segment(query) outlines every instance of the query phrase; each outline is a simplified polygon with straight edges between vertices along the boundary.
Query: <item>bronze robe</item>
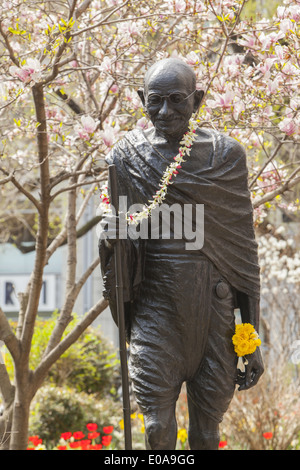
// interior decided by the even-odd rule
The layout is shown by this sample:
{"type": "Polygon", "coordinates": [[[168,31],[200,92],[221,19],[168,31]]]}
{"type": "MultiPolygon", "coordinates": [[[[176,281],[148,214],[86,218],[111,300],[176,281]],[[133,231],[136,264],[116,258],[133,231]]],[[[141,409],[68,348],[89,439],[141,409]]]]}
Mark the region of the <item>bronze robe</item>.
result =
{"type": "MultiPolygon", "coordinates": [[[[221,274],[237,292],[259,299],[260,292],[260,275],[253,223],[253,212],[247,180],[248,176],[245,151],[237,141],[212,130],[197,129],[197,138],[192,147],[191,155],[187,157],[173,183],[168,189],[168,193],[164,203],[171,205],[175,203],[186,204],[204,204],[204,244],[201,251],[215,266],[221,274]]],[[[106,159],[107,163],[115,163],[117,170],[119,195],[127,195],[129,206],[136,203],[146,204],[153,196],[158,188],[162,175],[168,164],[149,143],[142,130],[135,130],[128,133],[113,149],[106,159]]],[[[130,243],[122,241],[125,259],[124,265],[125,299],[132,300],[134,291],[142,279],[144,257],[142,252],[147,248],[147,241],[137,240],[130,243]]],[[[113,264],[109,262],[110,254],[100,240],[100,249],[106,297],[112,299],[113,285],[113,264]]],[[[168,154],[168,147],[167,143],[159,149],[160,153],[166,152],[169,162],[173,161],[168,154]]]]}

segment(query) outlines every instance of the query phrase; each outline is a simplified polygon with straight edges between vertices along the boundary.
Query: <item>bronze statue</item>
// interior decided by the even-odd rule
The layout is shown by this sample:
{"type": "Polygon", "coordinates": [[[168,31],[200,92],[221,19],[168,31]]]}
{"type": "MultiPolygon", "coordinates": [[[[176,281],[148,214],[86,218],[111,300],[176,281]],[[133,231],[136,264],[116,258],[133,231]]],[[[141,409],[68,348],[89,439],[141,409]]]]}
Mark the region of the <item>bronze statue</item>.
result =
{"type": "MultiPolygon", "coordinates": [[[[237,359],[232,342],[235,324],[234,308],[240,308],[242,321],[251,323],[258,332],[260,286],[257,253],[252,217],[252,207],[247,182],[247,169],[245,151],[237,141],[205,127],[197,127],[191,147],[166,193],[164,203],[172,207],[177,203],[178,207],[204,205],[204,246],[187,250],[186,238],[173,236],[175,220],[171,220],[170,236],[144,236],[122,239],[124,295],[127,335],[130,346],[129,372],[136,399],[144,415],[147,449],[175,449],[177,434],[175,407],[182,385],[186,382],[189,413],[188,437],[190,449],[217,449],[219,441],[219,425],[230,403],[237,383],[242,391],[255,385],[263,372],[263,365],[259,348],[248,357],[244,375],[238,374],[237,359]]],[[[144,205],[157,193],[162,176],[177,154],[181,139],[188,129],[190,118],[199,108],[203,95],[202,91],[196,89],[196,79],[193,70],[181,60],[165,59],[154,64],[146,73],[143,90],[139,90],[139,95],[154,126],[147,130],[136,129],[127,133],[115,146],[107,158],[106,162],[116,164],[119,195],[127,196],[128,206],[139,203],[144,205]]],[[[100,239],[99,247],[105,290],[115,320],[115,296],[113,254],[114,241],[109,236],[100,239]]],[[[195,212],[193,213],[193,226],[196,232],[195,212]]]]}

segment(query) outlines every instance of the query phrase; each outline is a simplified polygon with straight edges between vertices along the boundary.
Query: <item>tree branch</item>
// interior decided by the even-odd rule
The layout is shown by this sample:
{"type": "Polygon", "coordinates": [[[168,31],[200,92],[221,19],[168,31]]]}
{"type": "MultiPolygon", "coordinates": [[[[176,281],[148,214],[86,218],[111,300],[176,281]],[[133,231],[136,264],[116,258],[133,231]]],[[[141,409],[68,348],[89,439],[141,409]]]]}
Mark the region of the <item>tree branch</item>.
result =
{"type": "Polygon", "coordinates": [[[8,177],[1,180],[0,179],[0,184],[5,184],[9,182],[10,182],[22,193],[23,193],[26,198],[32,202],[38,211],[40,211],[40,204],[38,200],[18,182],[13,175],[13,173],[9,173],[2,167],[0,167],[0,171],[8,177]]]}
{"type": "Polygon", "coordinates": [[[38,228],[36,238],[36,249],[34,266],[28,286],[28,300],[21,339],[22,349],[22,362],[21,366],[24,370],[28,368],[32,337],[34,332],[35,321],[38,310],[41,289],[42,287],[45,262],[47,245],[49,216],[49,206],[50,202],[49,185],[50,177],[48,153],[48,145],[46,119],[44,92],[43,88],[40,84],[36,84],[32,88],[36,117],[37,120],[40,124],[37,130],[38,158],[40,175],[40,210],[38,216],[38,228]]]}
{"type": "MultiPolygon", "coordinates": [[[[95,216],[87,222],[76,231],[76,237],[77,241],[79,239],[87,233],[100,222],[102,216],[95,216]]],[[[14,240],[13,242],[21,253],[25,254],[28,253],[35,251],[35,244],[33,244],[29,246],[26,244],[25,246],[20,243],[19,243],[14,240]]],[[[68,241],[66,236],[65,235],[63,241],[57,246],[62,246],[66,245],[68,241]]],[[[55,238],[53,239],[48,239],[49,244],[47,250],[47,252],[52,243],[57,239],[55,238]]],[[[12,243],[12,240],[7,242],[12,243]]]]}
{"type": "Polygon", "coordinates": [[[279,151],[283,144],[287,136],[285,136],[282,141],[280,141],[274,151],[262,167],[255,176],[249,185],[249,189],[251,189],[257,180],[263,172],[267,166],[275,157],[279,151]]]}
{"type": "MultiPolygon", "coordinates": [[[[7,171],[8,176],[7,177],[0,180],[0,185],[2,185],[7,184],[7,183],[12,181],[13,175],[13,173],[8,174],[8,173],[7,171]]],[[[2,168],[1,171],[3,171],[2,168]]]]}
{"type": "MultiPolygon", "coordinates": [[[[51,243],[47,249],[46,257],[46,261],[47,263],[49,259],[55,250],[64,243],[66,243],[67,235],[66,225],[60,233],[51,243]]],[[[76,215],[76,223],[77,225],[79,221],[89,200],[93,193],[95,188],[92,186],[89,191],[85,197],[83,202],[80,207],[76,215]]],[[[97,223],[94,217],[94,222],[93,226],[97,223]]],[[[76,237],[78,233],[79,232],[77,232],[76,237]]],[[[80,229],[83,230],[83,228],[80,229]]],[[[84,234],[83,232],[82,235],[84,234]]]]}
{"type": "Polygon", "coordinates": [[[82,14],[89,6],[92,1],[93,0],[84,0],[78,7],[75,11],[75,14],[76,18],[77,18],[82,15],[82,14]]]}
{"type": "MultiPolygon", "coordinates": [[[[219,59],[215,70],[204,92],[203,99],[204,99],[208,92],[212,84],[212,83],[217,75],[222,62],[224,56],[228,46],[230,37],[224,29],[222,24],[222,29],[225,35],[225,40],[219,59]]],[[[209,4],[210,4],[214,14],[217,16],[214,9],[213,5],[212,5],[210,0],[209,0],[209,4]]]]}
{"type": "Polygon", "coordinates": [[[106,23],[111,16],[116,12],[125,6],[130,2],[130,0],[126,0],[122,5],[119,5],[114,9],[103,19],[91,26],[84,28],[83,29],[78,31],[73,34],[74,37],[78,35],[80,35],[84,32],[97,28],[102,25],[106,23]]]}
{"type": "Polygon", "coordinates": [[[14,52],[8,40],[8,36],[4,33],[1,22],[1,19],[0,22],[0,32],[4,40],[6,46],[9,53],[10,58],[13,63],[18,67],[19,67],[19,61],[15,56],[14,52]]]}
{"type": "Polygon", "coordinates": [[[73,289],[76,296],[77,297],[81,289],[89,277],[95,269],[100,263],[100,260],[98,255],[93,262],[86,271],[81,277],[78,282],[74,285],[73,289]]]}
{"type": "MultiPolygon", "coordinates": [[[[7,407],[10,405],[13,400],[14,396],[14,387],[11,383],[5,364],[0,364],[0,391],[4,402],[4,406],[7,407]]],[[[0,434],[0,445],[1,443],[1,438],[2,436],[0,434]]]]}
{"type": "Polygon", "coordinates": [[[81,187],[85,185],[88,185],[92,184],[97,183],[99,184],[100,182],[105,180],[106,179],[102,176],[98,178],[93,180],[77,183],[69,186],[65,188],[63,188],[59,190],[51,196],[51,200],[53,200],[60,194],[64,192],[70,191],[77,188],[81,187]]]}
{"type": "Polygon", "coordinates": [[[45,108],[44,93],[43,87],[40,85],[34,85],[32,88],[33,97],[35,106],[36,118],[39,125],[37,129],[38,158],[40,166],[41,186],[41,197],[43,201],[49,203],[49,191],[50,175],[49,171],[48,150],[47,123],[45,108]]]}
{"type": "MultiPolygon", "coordinates": [[[[50,337],[45,353],[46,354],[59,342],[64,331],[72,318],[72,311],[75,301],[74,299],[75,293],[73,293],[76,280],[77,257],[76,232],[76,189],[72,189],[68,194],[68,207],[66,219],[66,235],[68,240],[66,280],[66,297],[57,322],[50,337]]],[[[71,179],[71,183],[76,181],[74,177],[71,179]]]]}
{"type": "Polygon", "coordinates": [[[2,340],[5,344],[13,358],[15,362],[17,362],[20,356],[20,344],[12,330],[8,321],[3,311],[0,306],[0,340],[2,340]]]}
{"type": "Polygon", "coordinates": [[[277,196],[282,194],[289,190],[290,190],[295,186],[300,183],[300,177],[295,178],[295,175],[300,171],[300,167],[298,167],[293,173],[289,179],[278,188],[260,197],[255,198],[253,202],[253,207],[256,208],[263,204],[272,200],[277,196]]]}

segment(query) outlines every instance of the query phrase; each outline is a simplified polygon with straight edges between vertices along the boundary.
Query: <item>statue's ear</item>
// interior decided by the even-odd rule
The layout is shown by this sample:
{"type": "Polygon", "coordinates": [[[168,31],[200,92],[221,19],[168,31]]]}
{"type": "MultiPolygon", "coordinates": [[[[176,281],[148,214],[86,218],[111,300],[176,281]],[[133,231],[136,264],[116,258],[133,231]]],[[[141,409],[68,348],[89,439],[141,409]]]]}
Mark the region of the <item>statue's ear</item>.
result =
{"type": "Polygon", "coordinates": [[[194,112],[198,112],[197,111],[199,108],[203,98],[204,94],[204,90],[198,90],[195,92],[194,101],[194,112]]]}
{"type": "Polygon", "coordinates": [[[141,100],[143,105],[145,106],[145,101],[144,90],[142,89],[138,89],[137,92],[141,100]]]}

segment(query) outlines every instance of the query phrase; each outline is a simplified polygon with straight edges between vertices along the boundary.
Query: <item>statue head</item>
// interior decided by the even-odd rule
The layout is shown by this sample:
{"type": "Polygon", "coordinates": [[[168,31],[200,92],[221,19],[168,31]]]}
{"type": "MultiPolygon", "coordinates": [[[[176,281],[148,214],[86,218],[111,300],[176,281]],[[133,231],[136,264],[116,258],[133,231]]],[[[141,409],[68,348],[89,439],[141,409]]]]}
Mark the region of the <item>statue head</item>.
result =
{"type": "Polygon", "coordinates": [[[196,77],[193,69],[181,60],[177,59],[169,58],[157,62],[149,68],[144,79],[144,90],[138,90],[139,95],[156,130],[166,136],[180,139],[187,130],[189,120],[193,113],[197,111],[200,105],[204,92],[196,89],[196,77]]]}

